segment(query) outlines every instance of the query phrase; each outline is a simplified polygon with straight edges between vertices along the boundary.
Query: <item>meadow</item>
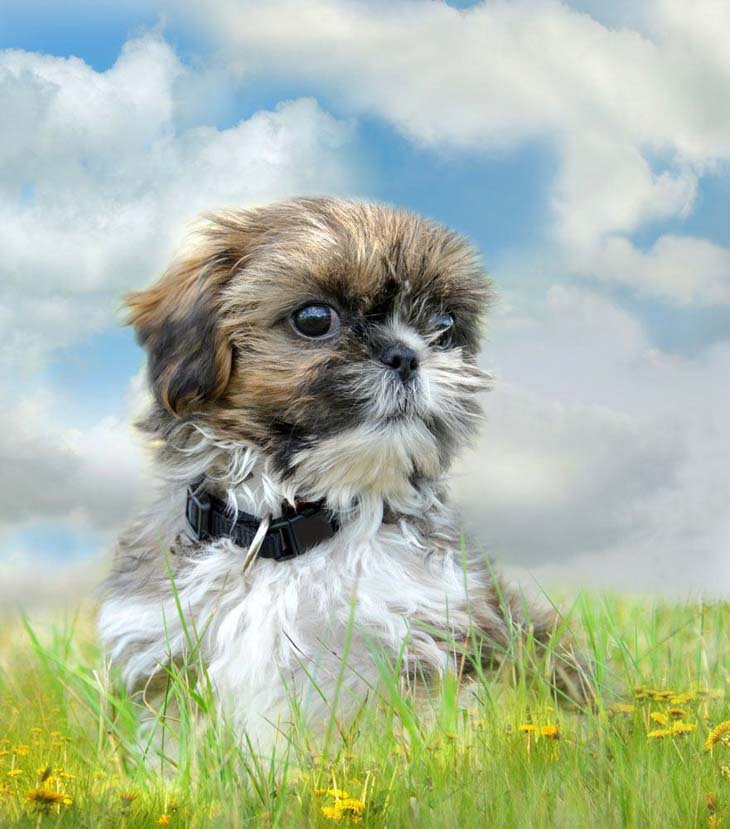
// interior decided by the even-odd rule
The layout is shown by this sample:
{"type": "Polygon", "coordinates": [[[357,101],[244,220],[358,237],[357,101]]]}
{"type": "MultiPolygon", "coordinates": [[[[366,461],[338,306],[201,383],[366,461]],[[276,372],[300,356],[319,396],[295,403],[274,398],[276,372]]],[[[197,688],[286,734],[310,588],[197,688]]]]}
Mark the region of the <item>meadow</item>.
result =
{"type": "Polygon", "coordinates": [[[95,643],[92,609],[41,623],[17,617],[0,621],[0,827],[325,827],[357,825],[364,827],[730,827],[730,712],[728,702],[730,605],[668,602],[595,595],[580,595],[569,604],[568,614],[594,661],[599,689],[590,705],[580,706],[559,698],[542,671],[529,670],[535,654],[517,640],[501,669],[478,675],[465,694],[459,676],[449,676],[426,697],[407,693],[396,677],[397,667],[383,663],[381,684],[352,724],[332,720],[319,741],[295,725],[274,758],[264,762],[236,744],[213,712],[210,689],[183,667],[172,670],[167,679],[168,695],[177,705],[165,728],[180,747],[177,764],[145,761],[135,740],[135,705],[121,694],[95,643]]]}

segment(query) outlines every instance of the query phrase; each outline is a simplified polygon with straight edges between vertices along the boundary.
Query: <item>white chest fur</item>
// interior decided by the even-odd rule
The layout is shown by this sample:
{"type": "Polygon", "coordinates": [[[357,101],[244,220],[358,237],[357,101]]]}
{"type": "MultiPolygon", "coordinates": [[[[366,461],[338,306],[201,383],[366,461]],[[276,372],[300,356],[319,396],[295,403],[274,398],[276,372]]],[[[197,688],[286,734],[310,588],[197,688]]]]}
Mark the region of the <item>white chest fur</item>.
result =
{"type": "MultiPolygon", "coordinates": [[[[287,718],[293,694],[313,724],[329,715],[324,698],[332,701],[338,681],[358,699],[379,679],[374,653],[393,658],[405,648],[406,660],[416,660],[429,670],[441,671],[448,660],[448,649],[432,632],[468,631],[468,595],[487,586],[487,570],[465,571],[459,550],[431,553],[406,521],[363,532],[369,522],[361,520],[344,527],[333,539],[292,561],[257,560],[246,575],[242,574],[243,551],[224,539],[205,546],[179,570],[175,585],[188,630],[201,632],[201,652],[221,705],[237,726],[260,744],[269,743],[276,723],[287,718]]],[[[171,585],[165,597],[112,597],[103,605],[99,628],[113,660],[123,658],[127,685],[136,686],[168,660],[183,655],[190,648],[171,585]]]]}

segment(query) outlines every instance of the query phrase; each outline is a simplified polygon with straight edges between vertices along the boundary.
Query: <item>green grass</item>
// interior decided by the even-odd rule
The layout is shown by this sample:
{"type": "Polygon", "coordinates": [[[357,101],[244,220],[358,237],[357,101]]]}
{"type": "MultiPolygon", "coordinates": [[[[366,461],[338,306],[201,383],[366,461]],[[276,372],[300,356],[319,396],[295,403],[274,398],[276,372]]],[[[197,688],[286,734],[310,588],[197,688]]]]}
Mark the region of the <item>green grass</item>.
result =
{"type": "Polygon", "coordinates": [[[178,767],[143,761],[134,741],[136,707],[117,691],[104,670],[88,611],[64,623],[31,626],[19,620],[1,623],[0,643],[0,826],[130,827],[157,826],[161,817],[173,827],[273,826],[282,827],[351,825],[359,816],[345,812],[332,818],[338,789],[364,804],[359,826],[420,827],[681,827],[730,825],[730,746],[720,741],[710,752],[703,748],[711,728],[730,717],[725,695],[730,665],[730,605],[673,604],[584,595],[572,606],[572,626],[581,633],[596,664],[601,688],[594,705],[584,710],[560,702],[543,676],[523,670],[531,655],[517,649],[503,669],[480,677],[466,690],[451,676],[429,695],[405,693],[391,666],[383,665],[381,686],[351,725],[332,720],[323,743],[296,726],[271,763],[259,761],[237,746],[212,711],[210,689],[196,686],[183,668],[168,676],[169,699],[177,704],[165,738],[180,743],[178,767]],[[666,714],[671,706],[685,710],[680,720],[697,726],[688,734],[649,738],[648,733],[663,728],[649,714],[666,714]],[[27,791],[39,788],[66,793],[72,802],[41,808],[27,800],[27,791]],[[635,689],[689,693],[681,705],[635,689]],[[540,727],[557,725],[559,740],[539,734],[540,727]],[[633,710],[615,710],[623,703],[633,710]],[[529,724],[538,731],[519,730],[529,724]]]}

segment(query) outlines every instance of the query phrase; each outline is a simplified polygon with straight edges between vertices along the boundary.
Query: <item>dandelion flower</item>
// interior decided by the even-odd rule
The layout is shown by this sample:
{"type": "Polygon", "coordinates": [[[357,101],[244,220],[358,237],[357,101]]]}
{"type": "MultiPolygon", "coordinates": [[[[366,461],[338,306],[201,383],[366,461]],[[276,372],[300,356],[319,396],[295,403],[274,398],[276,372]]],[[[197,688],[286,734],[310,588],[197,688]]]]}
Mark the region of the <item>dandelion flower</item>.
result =
{"type": "Polygon", "coordinates": [[[670,728],[671,733],[674,735],[680,735],[692,733],[697,727],[695,723],[689,723],[678,721],[673,724],[670,728]]]}
{"type": "Polygon", "coordinates": [[[63,805],[68,806],[72,805],[72,798],[67,794],[63,792],[58,792],[51,789],[43,788],[31,790],[26,793],[26,799],[42,811],[47,811],[53,806],[58,806],[63,805]]]}
{"type": "Polygon", "coordinates": [[[8,777],[15,777],[19,776],[23,774],[23,769],[19,769],[15,768],[17,769],[12,769],[7,772],[8,777]]]}
{"type": "Polygon", "coordinates": [[[676,696],[676,692],[671,690],[654,690],[649,692],[655,699],[660,700],[664,700],[669,699],[676,696]]]}
{"type": "Polygon", "coordinates": [[[684,709],[676,707],[671,707],[668,711],[669,716],[676,719],[681,719],[685,717],[687,713],[684,709]]]}
{"type": "Polygon", "coordinates": [[[358,817],[362,815],[365,809],[365,803],[359,799],[353,798],[346,798],[336,804],[344,815],[345,814],[358,817]]]}
{"type": "Polygon", "coordinates": [[[157,824],[161,826],[168,826],[171,820],[170,816],[166,814],[161,814],[158,820],[157,824]]]}
{"type": "Polygon", "coordinates": [[[655,739],[657,740],[662,739],[667,736],[671,735],[672,731],[669,729],[656,729],[658,730],[653,730],[647,733],[647,739],[655,739]]]}
{"type": "Polygon", "coordinates": [[[122,802],[122,814],[125,815],[129,813],[129,809],[132,804],[137,798],[137,792],[119,792],[119,798],[122,802]]]}
{"type": "Polygon", "coordinates": [[[650,719],[660,725],[667,725],[669,719],[667,715],[661,712],[654,711],[650,713],[650,719]]]}
{"type": "Polygon", "coordinates": [[[346,799],[350,797],[349,793],[347,791],[335,788],[331,788],[327,790],[327,794],[328,794],[332,797],[340,799],[346,799]]]}
{"type": "Polygon", "coordinates": [[[548,739],[554,740],[558,740],[560,738],[560,734],[558,726],[554,725],[545,725],[540,728],[540,735],[548,739]]]}
{"type": "Polygon", "coordinates": [[[629,704],[616,703],[608,707],[608,712],[612,714],[629,714],[633,713],[636,709],[635,705],[629,704]]]}
{"type": "Polygon", "coordinates": [[[697,699],[697,693],[693,691],[689,691],[687,692],[683,692],[674,696],[669,701],[671,705],[677,705],[679,706],[684,705],[697,699]]]}
{"type": "Polygon", "coordinates": [[[709,734],[705,743],[705,750],[710,750],[720,741],[725,742],[730,741],[730,721],[723,721],[716,726],[709,734]]]}
{"type": "Polygon", "coordinates": [[[533,733],[537,731],[537,727],[534,724],[528,723],[527,724],[523,724],[518,727],[518,731],[522,733],[533,733]]]}
{"type": "Polygon", "coordinates": [[[339,820],[341,817],[341,812],[337,806],[325,806],[321,807],[321,811],[324,816],[329,819],[334,820],[339,820]]]}
{"type": "Polygon", "coordinates": [[[30,754],[31,750],[30,746],[24,744],[20,744],[12,747],[12,752],[19,756],[26,756],[30,754]]]}

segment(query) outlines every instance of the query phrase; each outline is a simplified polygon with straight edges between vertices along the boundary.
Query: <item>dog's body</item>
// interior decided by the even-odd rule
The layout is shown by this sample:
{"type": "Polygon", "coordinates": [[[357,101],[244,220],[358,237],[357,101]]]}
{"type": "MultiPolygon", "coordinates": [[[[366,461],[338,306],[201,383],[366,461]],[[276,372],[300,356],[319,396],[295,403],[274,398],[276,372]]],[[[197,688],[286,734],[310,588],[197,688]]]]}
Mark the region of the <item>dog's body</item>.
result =
{"type": "Polygon", "coordinates": [[[379,206],[331,200],[303,200],[213,217],[195,246],[152,288],[131,297],[132,321],[149,352],[150,379],[156,401],[141,427],[154,439],[163,483],[157,503],[120,539],[100,618],[100,631],[113,662],[120,665],[129,690],[140,689],[171,660],[184,658],[193,629],[217,697],[238,728],[263,747],[289,715],[292,694],[313,723],[326,717],[338,681],[340,706],[363,698],[378,679],[377,656],[403,659],[403,671],[424,676],[439,674],[461,660],[466,644],[492,661],[509,640],[511,627],[531,627],[544,642],[554,622],[553,616],[531,608],[495,582],[486,558],[464,548],[458,519],[448,505],[447,476],[452,457],[474,431],[484,379],[476,364],[481,320],[490,292],[471,247],[457,235],[410,214],[379,206]],[[243,572],[247,552],[229,538],[197,539],[185,517],[188,488],[202,481],[207,491],[228,503],[232,511],[275,518],[300,501],[316,502],[337,520],[337,532],[290,561],[256,558],[243,572]]]}

